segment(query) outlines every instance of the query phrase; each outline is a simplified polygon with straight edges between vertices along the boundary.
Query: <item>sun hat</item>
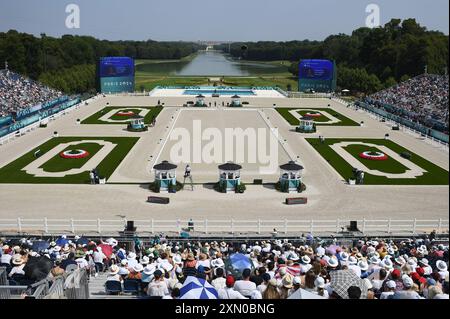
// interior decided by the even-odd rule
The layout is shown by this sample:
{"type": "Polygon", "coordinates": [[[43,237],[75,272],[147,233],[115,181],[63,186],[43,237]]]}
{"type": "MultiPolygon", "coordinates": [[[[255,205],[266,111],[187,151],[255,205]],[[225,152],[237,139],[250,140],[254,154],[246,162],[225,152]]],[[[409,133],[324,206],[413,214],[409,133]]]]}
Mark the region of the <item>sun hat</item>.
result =
{"type": "Polygon", "coordinates": [[[277,287],[278,284],[276,279],[272,278],[272,279],[268,281],[268,285],[275,287],[277,287]]]}
{"type": "Polygon", "coordinates": [[[218,258],[211,261],[211,266],[217,268],[221,268],[225,266],[224,262],[223,262],[222,258],[218,258]]]}
{"type": "Polygon", "coordinates": [[[309,256],[305,255],[301,257],[301,262],[304,264],[310,264],[311,260],[309,256]]]}
{"type": "Polygon", "coordinates": [[[291,289],[293,286],[293,279],[292,275],[288,274],[287,275],[283,277],[282,282],[282,286],[288,289],[291,289]]]}
{"type": "Polygon", "coordinates": [[[156,266],[154,264],[150,264],[148,265],[143,269],[143,273],[146,275],[150,276],[150,275],[154,274],[155,270],[156,272],[156,266]]]}
{"type": "Polygon", "coordinates": [[[338,266],[338,260],[334,257],[330,258],[327,262],[328,266],[332,268],[334,268],[338,266]]]}
{"type": "Polygon", "coordinates": [[[324,278],[319,276],[319,277],[316,278],[314,282],[315,287],[322,289],[325,287],[325,282],[324,278]]]}
{"type": "Polygon", "coordinates": [[[387,270],[389,270],[393,268],[393,264],[391,260],[389,259],[383,259],[381,262],[381,266],[387,270]]]}
{"type": "Polygon", "coordinates": [[[368,279],[368,278],[364,278],[366,279],[363,279],[365,283],[365,285],[367,288],[368,289],[373,289],[373,285],[371,281],[371,280],[368,279]]]}
{"type": "Polygon", "coordinates": [[[127,257],[127,259],[136,259],[136,254],[134,252],[130,252],[127,257]]]}
{"type": "Polygon", "coordinates": [[[116,265],[112,265],[110,268],[110,275],[115,275],[119,273],[120,268],[116,265]]]}
{"type": "Polygon", "coordinates": [[[320,246],[316,248],[316,255],[320,257],[324,256],[325,254],[325,248],[324,248],[320,246]]]}
{"type": "Polygon", "coordinates": [[[121,265],[124,266],[126,266],[128,264],[128,260],[126,259],[122,259],[121,261],[121,265]]]}
{"type": "Polygon", "coordinates": [[[429,263],[428,259],[424,258],[423,257],[420,261],[419,259],[419,263],[423,265],[428,266],[429,264],[429,263]]]}
{"type": "MultiPolygon", "coordinates": [[[[159,269],[163,269],[164,271],[169,272],[173,270],[173,265],[167,262],[164,262],[159,265],[159,269]]],[[[200,265],[199,267],[201,267],[200,265]]]]}
{"type": "Polygon", "coordinates": [[[140,272],[144,269],[143,265],[139,264],[135,264],[137,265],[133,266],[133,270],[136,272],[140,272]]]}
{"type": "Polygon", "coordinates": [[[343,252],[339,253],[339,255],[341,259],[341,260],[346,261],[348,260],[349,256],[350,255],[346,252],[343,252]]]}
{"type": "Polygon", "coordinates": [[[408,276],[404,276],[403,279],[403,285],[407,288],[411,288],[414,284],[413,280],[412,278],[408,276]]]}
{"type": "Polygon", "coordinates": [[[390,280],[386,282],[386,286],[390,289],[394,289],[396,288],[396,284],[395,281],[391,280],[390,280]]]}
{"type": "Polygon", "coordinates": [[[143,256],[140,262],[143,266],[148,265],[148,264],[150,261],[149,257],[147,256],[143,256]]]}
{"type": "Polygon", "coordinates": [[[348,260],[349,265],[356,265],[358,262],[357,258],[354,256],[350,256],[348,260]]]}
{"type": "Polygon", "coordinates": [[[398,256],[400,257],[395,258],[395,262],[400,265],[403,266],[406,262],[406,261],[402,256],[398,256]]]}
{"type": "Polygon", "coordinates": [[[183,263],[182,260],[181,256],[177,254],[178,255],[174,255],[173,257],[173,261],[175,264],[179,264],[178,265],[183,263]]]}
{"type": "Polygon", "coordinates": [[[370,263],[373,264],[378,265],[380,263],[380,259],[374,256],[372,256],[369,260],[370,263]]]}
{"type": "Polygon", "coordinates": [[[358,267],[363,271],[367,271],[369,267],[367,263],[368,262],[366,262],[362,260],[358,262],[358,267]]]}
{"type": "Polygon", "coordinates": [[[443,272],[447,271],[448,268],[446,262],[442,260],[439,260],[436,262],[436,266],[438,270],[443,272]]]}
{"type": "Polygon", "coordinates": [[[389,255],[394,255],[395,253],[395,251],[393,247],[389,247],[387,251],[389,255]]]}
{"type": "Polygon", "coordinates": [[[301,280],[300,277],[297,276],[293,278],[293,284],[295,285],[299,285],[301,284],[301,280]]]}
{"type": "Polygon", "coordinates": [[[286,275],[287,271],[286,267],[281,267],[279,270],[279,274],[282,276],[286,275]]]}
{"type": "Polygon", "coordinates": [[[194,255],[191,253],[188,254],[186,259],[189,261],[194,261],[195,259],[194,255]]]}
{"type": "Polygon", "coordinates": [[[14,256],[13,254],[12,260],[12,264],[19,266],[17,265],[22,265],[24,262],[21,255],[19,254],[15,254],[14,256]]]}

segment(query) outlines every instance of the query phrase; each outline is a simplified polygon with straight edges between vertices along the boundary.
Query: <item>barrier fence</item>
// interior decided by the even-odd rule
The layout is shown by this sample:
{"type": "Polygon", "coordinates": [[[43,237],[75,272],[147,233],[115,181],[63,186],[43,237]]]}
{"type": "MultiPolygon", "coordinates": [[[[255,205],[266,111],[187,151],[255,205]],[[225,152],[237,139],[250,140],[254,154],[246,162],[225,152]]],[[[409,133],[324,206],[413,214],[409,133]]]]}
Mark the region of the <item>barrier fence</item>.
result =
{"type": "MultiPolygon", "coordinates": [[[[351,221],[346,219],[326,220],[291,220],[287,219],[279,220],[239,220],[193,219],[193,232],[200,234],[227,234],[231,235],[242,234],[272,234],[276,233],[285,234],[300,234],[304,233],[319,234],[331,233],[336,234],[348,231],[351,221]]],[[[42,218],[30,219],[17,218],[13,219],[0,219],[0,234],[12,233],[27,234],[37,233],[44,234],[60,234],[64,233],[83,234],[91,233],[104,234],[110,234],[124,231],[127,221],[126,219],[107,220],[103,219],[91,219],[87,220],[75,219],[54,219],[42,218]]],[[[434,230],[439,234],[448,233],[449,225],[449,219],[432,219],[428,220],[418,219],[401,220],[397,219],[382,219],[376,220],[360,219],[355,221],[358,231],[364,234],[376,233],[412,235],[429,232],[434,230]]],[[[150,219],[146,220],[132,220],[139,234],[176,233],[180,234],[188,230],[191,220],[181,219],[167,220],[150,219]]]]}

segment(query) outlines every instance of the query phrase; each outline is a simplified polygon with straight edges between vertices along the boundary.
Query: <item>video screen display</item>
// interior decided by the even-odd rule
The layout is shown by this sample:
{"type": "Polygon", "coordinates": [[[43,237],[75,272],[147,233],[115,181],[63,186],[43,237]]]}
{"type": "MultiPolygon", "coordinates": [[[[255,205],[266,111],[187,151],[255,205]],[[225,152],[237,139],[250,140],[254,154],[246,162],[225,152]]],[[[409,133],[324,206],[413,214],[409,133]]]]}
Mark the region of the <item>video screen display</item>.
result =
{"type": "Polygon", "coordinates": [[[105,57],[100,60],[100,77],[134,77],[134,59],[127,57],[105,57]]]}
{"type": "Polygon", "coordinates": [[[333,77],[333,62],[326,60],[302,60],[299,65],[299,79],[322,80],[331,80],[333,77]]]}

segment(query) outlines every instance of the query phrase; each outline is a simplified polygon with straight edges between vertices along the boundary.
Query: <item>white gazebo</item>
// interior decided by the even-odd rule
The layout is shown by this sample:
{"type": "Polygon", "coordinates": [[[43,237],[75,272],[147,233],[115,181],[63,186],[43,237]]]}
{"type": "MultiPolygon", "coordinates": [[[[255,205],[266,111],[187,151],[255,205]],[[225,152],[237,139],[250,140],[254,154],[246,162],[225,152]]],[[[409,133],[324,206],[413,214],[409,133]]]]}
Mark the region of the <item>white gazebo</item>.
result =
{"type": "Polygon", "coordinates": [[[154,181],[159,187],[160,192],[168,192],[169,190],[170,185],[175,186],[176,184],[176,171],[177,165],[169,163],[168,161],[162,161],[161,163],[154,166],[153,168],[155,172],[155,181],[154,181]]]}
{"type": "Polygon", "coordinates": [[[230,162],[223,164],[218,166],[219,170],[219,177],[220,177],[219,181],[221,188],[226,192],[235,192],[237,186],[241,184],[240,171],[243,166],[230,162]]]}
{"type": "Polygon", "coordinates": [[[205,106],[205,96],[204,96],[201,94],[200,94],[196,96],[196,101],[195,105],[198,106],[205,106]]]}
{"type": "Polygon", "coordinates": [[[280,184],[280,191],[289,193],[293,192],[298,192],[299,187],[300,187],[302,182],[301,178],[304,167],[298,164],[293,161],[289,161],[289,162],[285,164],[280,166],[280,176],[279,180],[280,184]]]}

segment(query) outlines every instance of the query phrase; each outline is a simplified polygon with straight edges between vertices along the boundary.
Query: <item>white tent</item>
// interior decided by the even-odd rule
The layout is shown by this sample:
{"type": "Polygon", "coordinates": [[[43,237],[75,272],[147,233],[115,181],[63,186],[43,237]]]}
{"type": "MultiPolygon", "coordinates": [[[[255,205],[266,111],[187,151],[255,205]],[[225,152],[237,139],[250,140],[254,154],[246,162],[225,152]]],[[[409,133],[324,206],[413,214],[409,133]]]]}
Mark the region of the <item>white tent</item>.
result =
{"type": "Polygon", "coordinates": [[[300,288],[292,294],[288,299],[327,299],[317,294],[312,293],[300,288]]]}

